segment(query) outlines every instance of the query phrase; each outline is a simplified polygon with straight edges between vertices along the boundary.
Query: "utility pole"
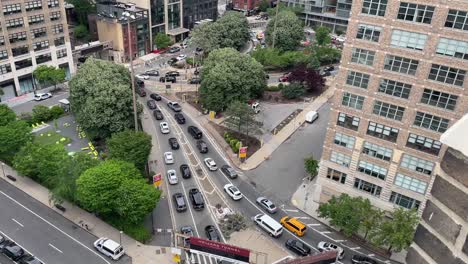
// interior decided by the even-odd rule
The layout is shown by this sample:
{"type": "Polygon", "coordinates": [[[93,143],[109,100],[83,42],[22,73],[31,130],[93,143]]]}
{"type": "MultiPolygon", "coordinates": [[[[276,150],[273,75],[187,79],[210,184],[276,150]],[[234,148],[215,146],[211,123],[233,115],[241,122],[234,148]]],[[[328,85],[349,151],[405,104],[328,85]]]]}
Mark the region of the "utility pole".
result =
{"type": "Polygon", "coordinates": [[[127,32],[128,36],[129,54],[131,76],[131,80],[132,92],[133,103],[134,121],[135,131],[138,131],[138,123],[137,112],[136,101],[135,82],[134,78],[133,57],[133,52],[131,42],[131,38],[130,21],[131,19],[135,19],[135,17],[128,12],[124,12],[122,15],[126,16],[127,20],[127,32]]]}
{"type": "Polygon", "coordinates": [[[272,45],[272,49],[274,49],[276,40],[276,33],[278,18],[278,14],[279,10],[280,0],[277,0],[276,9],[275,19],[273,35],[272,45]]]}

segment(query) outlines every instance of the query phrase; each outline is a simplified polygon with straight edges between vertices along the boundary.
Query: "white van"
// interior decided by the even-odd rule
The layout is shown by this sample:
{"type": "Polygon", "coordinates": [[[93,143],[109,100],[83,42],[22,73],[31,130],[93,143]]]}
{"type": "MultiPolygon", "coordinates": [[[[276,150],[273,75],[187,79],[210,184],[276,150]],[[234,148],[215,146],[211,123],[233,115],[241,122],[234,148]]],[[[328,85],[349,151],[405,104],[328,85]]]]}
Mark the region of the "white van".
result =
{"type": "Polygon", "coordinates": [[[275,220],[269,216],[265,214],[259,214],[255,216],[254,215],[253,221],[254,219],[255,224],[260,226],[272,236],[274,237],[278,237],[282,234],[283,230],[283,228],[280,223],[279,223],[275,220]]]}
{"type": "Polygon", "coordinates": [[[305,117],[305,121],[309,123],[313,123],[319,116],[318,112],[314,111],[309,111],[306,115],[305,117]]]}
{"type": "Polygon", "coordinates": [[[114,241],[110,239],[106,238],[102,237],[104,238],[100,238],[94,242],[94,246],[98,251],[111,258],[114,260],[118,260],[119,259],[123,256],[125,252],[121,245],[114,241]]]}

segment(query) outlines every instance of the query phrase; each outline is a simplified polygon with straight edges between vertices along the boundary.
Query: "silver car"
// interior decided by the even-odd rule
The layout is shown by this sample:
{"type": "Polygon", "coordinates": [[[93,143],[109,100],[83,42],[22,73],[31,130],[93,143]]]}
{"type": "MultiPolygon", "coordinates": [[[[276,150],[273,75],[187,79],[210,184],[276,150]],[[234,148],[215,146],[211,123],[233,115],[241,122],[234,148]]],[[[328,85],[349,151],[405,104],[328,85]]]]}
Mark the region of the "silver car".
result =
{"type": "Polygon", "coordinates": [[[176,184],[178,183],[178,179],[176,173],[176,171],[172,169],[167,171],[167,177],[169,184],[174,185],[172,184],[176,184]]]}
{"type": "Polygon", "coordinates": [[[162,134],[166,134],[170,133],[170,131],[169,126],[167,122],[161,122],[160,125],[160,129],[162,134]]]}
{"type": "Polygon", "coordinates": [[[174,158],[172,152],[165,152],[164,154],[164,158],[165,164],[174,164],[174,158]]]}
{"type": "Polygon", "coordinates": [[[261,207],[267,211],[272,214],[277,212],[277,208],[273,202],[272,202],[268,199],[264,197],[259,197],[258,199],[257,197],[256,203],[261,206],[261,207]]]}

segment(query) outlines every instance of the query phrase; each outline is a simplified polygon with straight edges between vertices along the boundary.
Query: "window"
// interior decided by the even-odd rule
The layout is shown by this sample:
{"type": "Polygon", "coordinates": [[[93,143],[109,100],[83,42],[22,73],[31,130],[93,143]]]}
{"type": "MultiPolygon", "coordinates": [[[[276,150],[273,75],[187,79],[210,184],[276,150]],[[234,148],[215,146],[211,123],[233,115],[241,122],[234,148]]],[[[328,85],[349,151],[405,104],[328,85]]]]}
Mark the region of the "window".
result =
{"type": "Polygon", "coordinates": [[[57,58],[62,58],[67,56],[67,52],[66,49],[61,49],[63,50],[57,50],[57,58]]]}
{"type": "Polygon", "coordinates": [[[442,133],[446,131],[448,127],[449,120],[447,119],[436,116],[426,113],[421,112],[417,112],[415,118],[414,125],[431,130],[442,133]]]}
{"type": "Polygon", "coordinates": [[[380,35],[382,31],[382,28],[377,26],[370,25],[364,24],[359,24],[356,38],[370,41],[377,42],[379,41],[380,35]]]}
{"type": "Polygon", "coordinates": [[[54,41],[54,45],[56,46],[60,46],[65,44],[65,38],[63,37],[59,37],[60,38],[56,38],[54,41]]]}
{"type": "Polygon", "coordinates": [[[369,122],[367,133],[369,135],[386,140],[392,142],[396,142],[398,136],[399,130],[395,128],[387,126],[373,122],[369,122]]]}
{"type": "Polygon", "coordinates": [[[338,125],[352,130],[357,131],[359,126],[360,118],[345,114],[340,112],[338,116],[337,126],[338,125]]]}
{"type": "Polygon", "coordinates": [[[4,5],[3,8],[3,14],[5,15],[17,13],[21,13],[21,4],[12,4],[8,5],[4,5]]]}
{"type": "Polygon", "coordinates": [[[14,43],[19,42],[26,40],[27,40],[27,36],[26,32],[19,32],[15,33],[9,34],[9,39],[10,43],[14,43]]]}
{"type": "Polygon", "coordinates": [[[39,64],[44,63],[48,61],[51,61],[52,60],[51,55],[50,53],[46,54],[36,56],[36,63],[39,64]]]}
{"type": "Polygon", "coordinates": [[[59,20],[61,18],[61,14],[60,11],[55,11],[57,12],[51,12],[50,15],[50,20],[53,21],[59,20]]]}
{"type": "Polygon", "coordinates": [[[367,89],[369,83],[370,75],[353,71],[348,71],[347,79],[346,83],[349,85],[350,85],[361,88],[367,89]]]}
{"type": "Polygon", "coordinates": [[[400,166],[417,172],[429,175],[431,175],[434,167],[434,163],[427,160],[421,159],[407,154],[403,154],[402,160],[400,166]]]}
{"type": "Polygon", "coordinates": [[[457,102],[458,96],[442,92],[429,89],[424,89],[424,91],[421,99],[421,103],[427,104],[430,105],[449,110],[454,110],[457,102]]]}
{"type": "Polygon", "coordinates": [[[373,177],[375,177],[384,180],[387,174],[387,169],[384,168],[369,162],[363,161],[361,160],[359,163],[357,170],[360,172],[364,173],[373,177]]]}
{"type": "Polygon", "coordinates": [[[440,38],[439,41],[436,52],[437,54],[468,60],[468,42],[450,39],[444,38],[440,38]]]}
{"type": "Polygon", "coordinates": [[[0,46],[6,45],[5,44],[5,38],[2,36],[0,36],[0,46]]]}
{"type": "Polygon", "coordinates": [[[7,29],[12,28],[23,27],[24,23],[23,18],[17,18],[13,19],[7,20],[5,24],[6,24],[7,29]]]}
{"type": "Polygon", "coordinates": [[[343,95],[342,101],[342,105],[354,108],[360,110],[362,110],[364,99],[364,97],[345,92],[343,95]]]}
{"type": "Polygon", "coordinates": [[[328,168],[326,177],[329,179],[333,180],[340,183],[345,184],[346,180],[347,174],[344,173],[330,168],[328,168]]]}
{"type": "Polygon", "coordinates": [[[334,143],[341,146],[351,149],[355,148],[354,147],[355,141],[355,137],[350,136],[337,132],[335,134],[334,143]]]}
{"type": "Polygon", "coordinates": [[[466,30],[468,31],[468,12],[466,11],[462,11],[456,10],[450,9],[452,10],[449,10],[447,18],[445,23],[445,27],[457,29],[466,30]]]}
{"type": "Polygon", "coordinates": [[[37,10],[43,9],[42,8],[42,1],[38,0],[40,1],[33,1],[27,2],[25,3],[25,7],[26,11],[37,10]]]}
{"type": "Polygon", "coordinates": [[[465,70],[458,69],[440,65],[434,64],[433,63],[428,77],[430,80],[434,80],[440,82],[452,85],[461,86],[463,86],[464,80],[464,79],[466,72],[465,70]]]}
{"type": "Polygon", "coordinates": [[[434,12],[434,7],[425,5],[411,3],[401,2],[400,5],[397,17],[399,19],[414,22],[429,24],[431,24],[432,17],[434,12]]]}
{"type": "Polygon", "coordinates": [[[438,141],[427,137],[410,133],[408,137],[407,143],[406,146],[411,148],[431,154],[436,155],[436,157],[439,153],[441,148],[442,143],[438,141]]]}
{"type": "Polygon", "coordinates": [[[59,5],[59,1],[57,0],[48,0],[47,3],[48,1],[48,5],[49,9],[51,7],[58,7],[59,5]]]}
{"type": "Polygon", "coordinates": [[[412,86],[409,84],[404,83],[387,79],[381,79],[380,84],[378,90],[379,92],[387,94],[393,96],[401,98],[408,99],[409,97],[410,91],[412,86]]]}
{"type": "Polygon", "coordinates": [[[16,61],[15,64],[16,70],[19,70],[25,68],[30,67],[32,66],[32,62],[31,58],[29,58],[24,60],[18,61],[16,61]]]}
{"type": "Polygon", "coordinates": [[[372,66],[374,61],[375,53],[374,51],[371,51],[363,49],[357,48],[353,48],[352,53],[351,62],[365,65],[370,66],[372,66]]]}
{"type": "Polygon", "coordinates": [[[355,188],[362,191],[366,192],[374,196],[379,197],[382,190],[382,188],[381,187],[363,180],[359,179],[360,178],[355,178],[354,187],[355,188]]]}
{"type": "Polygon", "coordinates": [[[410,209],[414,209],[412,208],[418,209],[420,204],[420,201],[414,199],[398,193],[394,192],[393,191],[390,197],[390,202],[405,208],[410,209]]]}
{"type": "Polygon", "coordinates": [[[362,12],[364,14],[380,16],[385,16],[386,9],[387,5],[387,0],[365,0],[363,1],[362,12]]]}
{"type": "Polygon", "coordinates": [[[46,28],[44,27],[40,28],[32,29],[31,31],[31,35],[33,39],[36,38],[47,36],[46,28]]]}
{"type": "Polygon", "coordinates": [[[423,181],[398,173],[396,176],[394,184],[400,187],[413,191],[423,194],[425,194],[427,186],[427,183],[423,181]]]}
{"type": "Polygon", "coordinates": [[[36,15],[30,16],[28,17],[28,21],[29,25],[36,24],[44,22],[44,15],[42,14],[38,15],[36,15]]]}
{"type": "Polygon", "coordinates": [[[336,164],[342,165],[346,167],[349,167],[351,160],[351,156],[343,154],[338,152],[332,151],[330,156],[330,160],[333,162],[338,163],[336,164]]]}
{"type": "Polygon", "coordinates": [[[375,144],[366,141],[364,144],[362,152],[363,153],[369,156],[379,159],[387,161],[390,161],[392,157],[393,151],[394,150],[375,144]]]}
{"type": "MultiPolygon", "coordinates": [[[[11,65],[9,63],[7,64],[0,65],[0,74],[6,74],[12,71],[11,69],[11,65]]],[[[1,50],[0,53],[1,55],[1,50]]]]}
{"type": "Polygon", "coordinates": [[[405,31],[397,30],[393,30],[392,32],[391,41],[391,45],[393,46],[411,49],[416,50],[423,50],[427,39],[427,35],[419,33],[405,31]]]}
{"type": "Polygon", "coordinates": [[[384,68],[386,70],[388,70],[405,74],[414,75],[416,74],[416,71],[418,67],[419,62],[416,60],[406,58],[392,55],[388,55],[385,57],[384,68]]]}
{"type": "Polygon", "coordinates": [[[17,48],[12,48],[12,53],[14,57],[29,53],[29,48],[26,44],[25,46],[15,47],[17,48]]]}
{"type": "Polygon", "coordinates": [[[55,34],[63,33],[64,32],[63,25],[61,24],[56,24],[58,25],[53,25],[52,28],[52,32],[55,34]]]}
{"type": "Polygon", "coordinates": [[[400,121],[402,120],[404,114],[405,108],[396,105],[390,104],[376,100],[374,104],[373,111],[374,114],[388,118],[400,121]]]}
{"type": "Polygon", "coordinates": [[[49,41],[45,40],[47,41],[42,41],[34,43],[33,44],[33,49],[36,51],[47,49],[49,46],[49,41]]]}
{"type": "Polygon", "coordinates": [[[4,60],[8,58],[8,54],[6,50],[0,50],[0,60],[4,60]]]}

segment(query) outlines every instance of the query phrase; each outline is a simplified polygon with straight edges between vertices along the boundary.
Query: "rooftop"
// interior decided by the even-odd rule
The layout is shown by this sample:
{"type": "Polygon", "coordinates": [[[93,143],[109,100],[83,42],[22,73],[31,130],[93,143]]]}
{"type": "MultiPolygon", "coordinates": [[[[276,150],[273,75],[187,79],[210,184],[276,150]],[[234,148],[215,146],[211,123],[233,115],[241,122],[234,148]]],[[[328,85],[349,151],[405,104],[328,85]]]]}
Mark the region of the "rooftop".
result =
{"type": "Polygon", "coordinates": [[[446,145],[460,152],[468,158],[468,141],[466,138],[468,134],[468,114],[466,114],[447,130],[441,137],[440,141],[446,145]]]}

